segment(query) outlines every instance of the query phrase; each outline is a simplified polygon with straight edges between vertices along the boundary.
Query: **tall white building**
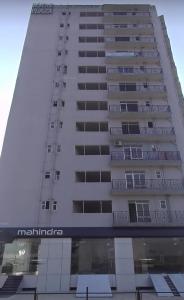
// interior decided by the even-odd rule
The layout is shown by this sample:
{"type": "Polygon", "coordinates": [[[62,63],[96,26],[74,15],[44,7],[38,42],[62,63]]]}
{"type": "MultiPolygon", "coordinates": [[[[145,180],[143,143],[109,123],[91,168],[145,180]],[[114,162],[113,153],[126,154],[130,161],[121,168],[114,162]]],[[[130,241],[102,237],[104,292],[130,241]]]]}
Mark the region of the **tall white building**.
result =
{"type": "Polygon", "coordinates": [[[153,287],[159,292],[158,280],[163,291],[176,295],[184,282],[184,232],[184,146],[183,99],[169,42],[163,16],[158,17],[154,6],[146,5],[108,5],[93,5],[34,5],[32,11],[25,42],[1,157],[0,183],[1,207],[0,211],[1,233],[1,253],[0,257],[1,286],[13,275],[23,275],[19,290],[27,288],[37,288],[37,292],[68,292],[80,286],[85,286],[85,281],[89,279],[89,286],[95,278],[118,292],[133,292],[141,288],[148,289],[153,287]]]}

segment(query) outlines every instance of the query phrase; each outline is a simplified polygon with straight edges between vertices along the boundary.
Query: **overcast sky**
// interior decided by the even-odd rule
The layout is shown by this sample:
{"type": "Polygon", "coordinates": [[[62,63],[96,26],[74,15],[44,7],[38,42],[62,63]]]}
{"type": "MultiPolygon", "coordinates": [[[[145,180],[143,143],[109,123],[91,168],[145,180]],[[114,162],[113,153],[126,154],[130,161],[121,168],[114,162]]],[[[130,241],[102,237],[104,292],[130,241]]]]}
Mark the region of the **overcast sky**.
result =
{"type": "Polygon", "coordinates": [[[1,149],[8,115],[11,103],[20,60],[30,14],[31,9],[33,2],[61,4],[96,4],[113,3],[130,4],[135,3],[144,4],[142,3],[156,5],[157,11],[159,15],[164,15],[174,57],[183,91],[184,91],[184,35],[183,31],[184,27],[184,0],[115,0],[52,0],[41,0],[37,1],[27,0],[0,0],[0,153],[1,149]]]}

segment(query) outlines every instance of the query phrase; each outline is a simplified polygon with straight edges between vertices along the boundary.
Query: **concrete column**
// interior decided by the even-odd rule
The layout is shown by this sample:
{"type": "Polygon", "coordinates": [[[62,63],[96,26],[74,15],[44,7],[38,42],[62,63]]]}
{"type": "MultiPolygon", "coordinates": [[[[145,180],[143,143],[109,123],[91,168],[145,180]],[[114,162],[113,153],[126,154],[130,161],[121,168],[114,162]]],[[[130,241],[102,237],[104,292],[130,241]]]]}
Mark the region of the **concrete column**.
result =
{"type": "Polygon", "coordinates": [[[115,258],[116,274],[117,290],[126,292],[127,291],[135,291],[135,282],[134,267],[133,252],[132,243],[132,239],[130,238],[115,238],[115,258]]]}

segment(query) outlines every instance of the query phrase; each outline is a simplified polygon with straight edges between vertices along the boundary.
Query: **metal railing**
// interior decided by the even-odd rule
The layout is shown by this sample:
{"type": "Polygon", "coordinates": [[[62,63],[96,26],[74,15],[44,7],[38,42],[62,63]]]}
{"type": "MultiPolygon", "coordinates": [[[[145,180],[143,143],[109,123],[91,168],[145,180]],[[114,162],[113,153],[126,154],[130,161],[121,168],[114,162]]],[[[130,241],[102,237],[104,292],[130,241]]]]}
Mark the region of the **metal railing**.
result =
{"type": "Polygon", "coordinates": [[[137,225],[144,226],[171,226],[184,225],[184,211],[168,210],[155,210],[153,211],[148,211],[146,215],[142,216],[141,217],[141,213],[139,217],[139,213],[133,217],[131,217],[129,212],[127,211],[123,211],[113,212],[113,226],[133,226],[131,225],[139,226],[137,225]]]}
{"type": "Polygon", "coordinates": [[[135,190],[136,191],[140,190],[158,192],[180,192],[184,192],[184,181],[179,179],[143,179],[139,180],[135,179],[130,180],[122,179],[114,179],[116,180],[112,180],[112,192],[120,192],[131,191],[135,190]]]}
{"type": "Polygon", "coordinates": [[[111,92],[134,92],[139,91],[143,92],[148,91],[166,91],[166,87],[162,85],[149,85],[147,84],[143,85],[127,84],[124,84],[120,85],[109,85],[108,87],[108,91],[111,92]]]}
{"type": "Polygon", "coordinates": [[[112,151],[111,154],[111,161],[117,161],[136,160],[145,160],[158,161],[156,160],[163,161],[161,160],[168,161],[176,161],[181,160],[180,153],[177,151],[143,151],[139,153],[139,156],[133,157],[133,156],[130,151],[130,155],[128,155],[123,151],[112,151]]]}
{"type": "Polygon", "coordinates": [[[160,68],[144,68],[146,67],[142,68],[122,67],[118,67],[116,68],[108,68],[107,70],[107,74],[115,73],[116,74],[133,74],[131,75],[138,74],[160,74],[162,73],[162,69],[160,68]]]}
{"type": "Polygon", "coordinates": [[[112,112],[119,112],[123,113],[134,112],[153,112],[160,113],[170,112],[170,106],[166,105],[148,105],[150,106],[143,105],[139,105],[135,103],[126,103],[127,107],[126,111],[121,105],[109,105],[109,111],[112,112]]]}
{"type": "Polygon", "coordinates": [[[124,51],[112,52],[114,51],[110,52],[106,51],[106,57],[119,57],[123,58],[140,57],[158,57],[159,55],[158,51],[124,51]]]}
{"type": "Polygon", "coordinates": [[[150,23],[140,24],[136,23],[138,24],[105,24],[104,28],[107,29],[116,29],[131,28],[133,29],[142,28],[140,29],[145,28],[153,28],[153,25],[150,23]]]}
{"type": "Polygon", "coordinates": [[[137,125],[133,125],[129,124],[125,128],[119,127],[111,127],[110,130],[110,134],[111,136],[128,135],[148,135],[148,136],[152,135],[156,135],[160,136],[165,135],[173,135],[175,134],[174,129],[173,127],[158,127],[154,128],[142,127],[138,127],[137,125]]]}
{"type": "Polygon", "coordinates": [[[134,42],[139,43],[143,42],[150,43],[154,43],[155,41],[154,37],[139,37],[137,40],[137,37],[129,37],[129,39],[128,40],[124,40],[119,37],[118,38],[114,37],[105,37],[104,41],[107,42],[123,42],[121,43],[128,42],[134,42]]]}

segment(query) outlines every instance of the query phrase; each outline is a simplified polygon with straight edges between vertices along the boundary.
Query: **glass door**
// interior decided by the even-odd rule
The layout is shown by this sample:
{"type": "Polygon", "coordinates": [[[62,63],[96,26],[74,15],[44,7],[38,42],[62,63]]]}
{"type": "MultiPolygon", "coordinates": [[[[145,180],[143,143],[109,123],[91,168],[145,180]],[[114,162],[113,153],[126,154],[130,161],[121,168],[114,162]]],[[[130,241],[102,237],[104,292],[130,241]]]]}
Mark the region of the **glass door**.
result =
{"type": "Polygon", "coordinates": [[[131,223],[138,222],[151,222],[150,212],[149,209],[149,205],[148,201],[139,201],[137,202],[129,202],[129,215],[130,221],[131,223]]]}
{"type": "Polygon", "coordinates": [[[144,172],[140,172],[132,173],[134,172],[129,172],[125,174],[126,181],[126,185],[127,189],[140,188],[145,188],[145,183],[146,185],[145,178],[145,174],[144,172]]]}

